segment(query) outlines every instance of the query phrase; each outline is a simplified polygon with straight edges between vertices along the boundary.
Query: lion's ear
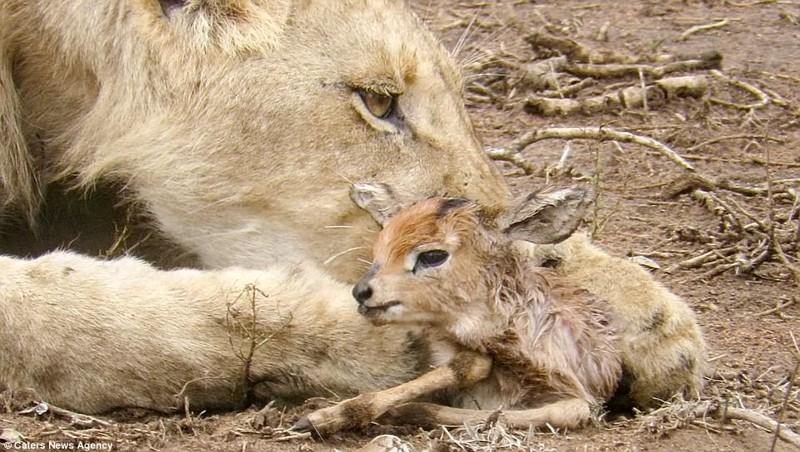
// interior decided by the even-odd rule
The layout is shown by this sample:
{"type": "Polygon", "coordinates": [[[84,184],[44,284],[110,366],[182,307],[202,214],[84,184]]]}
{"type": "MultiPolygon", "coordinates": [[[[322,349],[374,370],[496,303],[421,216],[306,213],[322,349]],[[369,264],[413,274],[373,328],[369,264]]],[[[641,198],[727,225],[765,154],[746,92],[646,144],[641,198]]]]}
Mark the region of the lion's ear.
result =
{"type": "Polygon", "coordinates": [[[270,49],[276,45],[286,26],[294,0],[135,0],[140,4],[144,3],[149,13],[148,27],[157,34],[170,33],[179,36],[179,41],[196,49],[206,49],[216,47],[230,53],[237,53],[270,49]]]}

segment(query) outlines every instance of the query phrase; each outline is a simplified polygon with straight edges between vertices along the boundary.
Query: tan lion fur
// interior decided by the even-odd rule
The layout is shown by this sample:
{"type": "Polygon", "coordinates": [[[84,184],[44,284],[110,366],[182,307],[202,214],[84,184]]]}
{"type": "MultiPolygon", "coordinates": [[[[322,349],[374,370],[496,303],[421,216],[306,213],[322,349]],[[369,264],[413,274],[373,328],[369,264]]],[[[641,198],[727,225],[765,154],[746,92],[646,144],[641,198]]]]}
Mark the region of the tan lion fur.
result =
{"type": "Polygon", "coordinates": [[[384,388],[415,378],[425,361],[425,348],[409,334],[401,330],[373,326],[356,311],[347,286],[310,267],[274,266],[266,271],[231,269],[215,271],[184,270],[160,271],[139,259],[127,258],[104,262],[71,253],[56,252],[32,261],[0,257],[0,372],[0,381],[13,388],[32,388],[49,403],[86,413],[97,413],[123,407],[139,407],[168,412],[184,408],[184,396],[193,410],[237,408],[257,399],[285,398],[295,400],[326,394],[350,395],[384,388]],[[354,353],[368,343],[373,355],[354,353]],[[257,345],[245,371],[252,338],[257,345]]]}
{"type": "Polygon", "coordinates": [[[609,302],[616,316],[624,320],[620,325],[620,349],[626,370],[625,383],[630,385],[629,396],[633,404],[642,407],[656,406],[679,392],[688,398],[697,397],[702,389],[707,357],[705,343],[694,313],[684,301],[657,281],[642,267],[628,260],[610,255],[591,243],[585,234],[577,233],[565,241],[554,245],[523,245],[538,264],[552,265],[558,273],[572,283],[584,288],[609,302]]]}

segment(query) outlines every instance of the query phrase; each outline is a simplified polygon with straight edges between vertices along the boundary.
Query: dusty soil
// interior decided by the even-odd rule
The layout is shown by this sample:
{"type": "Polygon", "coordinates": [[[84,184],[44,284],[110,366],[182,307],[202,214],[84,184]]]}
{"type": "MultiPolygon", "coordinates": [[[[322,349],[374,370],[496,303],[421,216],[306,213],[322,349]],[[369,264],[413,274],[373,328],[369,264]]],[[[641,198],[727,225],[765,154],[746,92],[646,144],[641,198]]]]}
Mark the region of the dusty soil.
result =
{"type": "MultiPolygon", "coordinates": [[[[639,0],[627,2],[535,1],[416,0],[413,4],[451,50],[465,37],[458,56],[466,65],[468,106],[487,147],[504,147],[527,131],[544,127],[601,126],[653,137],[683,156],[702,174],[719,183],[715,187],[692,185],[680,192],[673,182],[687,176],[687,171],[648,147],[610,141],[576,140],[569,142],[570,152],[559,167],[567,141],[557,140],[538,141],[520,154],[535,166],[529,176],[511,163],[499,163],[517,193],[527,192],[548,182],[564,184],[580,182],[594,186],[599,197],[587,223],[597,242],[616,254],[648,258],[657,278],[685,298],[696,311],[708,341],[711,369],[703,399],[759,411],[775,419],[782,417],[788,427],[800,432],[800,404],[793,337],[800,338],[800,281],[793,280],[790,264],[798,265],[797,238],[800,220],[796,218],[800,168],[800,1],[639,0]],[[545,117],[526,108],[526,97],[542,92],[524,77],[525,65],[556,55],[551,49],[535,48],[524,39],[536,30],[594,47],[652,60],[660,55],[696,55],[711,50],[723,54],[722,73],[755,87],[771,100],[766,105],[739,109],[713,100],[720,99],[742,105],[758,103],[759,98],[742,87],[716,79],[703,68],[669,75],[706,75],[708,90],[698,98],[682,97],[593,113],[545,117]],[[749,268],[774,230],[785,251],[788,266],[773,252],[749,268]],[[724,254],[698,267],[664,270],[712,249],[724,254]],[[753,196],[722,188],[726,182],[763,191],[753,196]],[[692,33],[682,40],[681,35],[692,27],[726,20],[722,26],[692,33]],[[705,193],[713,195],[707,205],[697,199],[705,193]],[[727,254],[721,252],[725,247],[739,247],[727,254]]],[[[341,434],[323,441],[306,438],[277,441],[294,419],[320,402],[258,415],[256,408],[240,413],[168,417],[130,412],[113,415],[118,424],[110,428],[75,429],[61,418],[20,416],[14,413],[31,402],[21,394],[12,399],[8,393],[0,407],[0,427],[11,428],[34,440],[66,439],[114,442],[115,450],[348,450],[358,448],[380,433],[398,434],[417,448],[436,447],[442,450],[494,450],[507,443],[511,449],[550,450],[768,450],[773,436],[749,423],[738,421],[726,424],[689,418],[678,403],[650,416],[600,423],[577,432],[506,432],[500,427],[488,432],[457,430],[423,432],[410,428],[372,426],[366,432],[341,434]]],[[[597,79],[596,83],[572,96],[579,99],[641,84],[639,75],[597,79]]],[[[775,450],[789,450],[793,447],[779,441],[775,450]]]]}

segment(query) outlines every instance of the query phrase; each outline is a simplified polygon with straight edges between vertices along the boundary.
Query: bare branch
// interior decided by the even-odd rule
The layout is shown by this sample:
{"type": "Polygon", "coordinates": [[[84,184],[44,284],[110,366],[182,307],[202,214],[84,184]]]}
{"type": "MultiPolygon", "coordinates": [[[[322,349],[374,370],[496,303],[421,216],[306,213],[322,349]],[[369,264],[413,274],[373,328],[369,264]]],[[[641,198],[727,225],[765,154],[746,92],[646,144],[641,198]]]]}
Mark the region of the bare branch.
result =
{"type": "MultiPolygon", "coordinates": [[[[707,79],[703,76],[693,76],[689,77],[678,77],[661,79],[653,85],[649,85],[630,87],[592,97],[576,99],[553,98],[544,96],[531,96],[526,99],[526,108],[528,112],[546,116],[567,115],[578,113],[590,114],[618,110],[622,108],[637,108],[662,104],[668,99],[679,97],[692,97],[699,98],[705,96],[708,86],[707,79]]],[[[572,86],[581,86],[581,83],[577,83],[572,86]]]]}
{"type": "Polygon", "coordinates": [[[623,54],[609,50],[595,50],[581,44],[571,39],[558,37],[548,34],[540,32],[534,32],[526,37],[525,40],[534,47],[546,48],[558,51],[566,56],[571,60],[582,62],[595,63],[599,64],[616,63],[634,64],[640,62],[642,58],[623,54]]]}
{"type": "Polygon", "coordinates": [[[721,67],[722,57],[720,53],[715,51],[705,53],[694,59],[671,62],[662,65],[636,64],[568,64],[563,67],[564,71],[579,77],[610,78],[628,76],[638,76],[640,71],[645,75],[656,78],[660,78],[668,74],[676,72],[685,72],[699,70],[716,69],[721,67]]]}
{"type": "Polygon", "coordinates": [[[524,134],[503,149],[509,153],[518,153],[534,142],[550,139],[558,139],[569,140],[578,139],[611,140],[641,145],[655,150],[685,170],[693,173],[697,172],[695,168],[674,151],[662,143],[652,138],[610,128],[604,127],[558,127],[550,128],[535,129],[524,134]]]}

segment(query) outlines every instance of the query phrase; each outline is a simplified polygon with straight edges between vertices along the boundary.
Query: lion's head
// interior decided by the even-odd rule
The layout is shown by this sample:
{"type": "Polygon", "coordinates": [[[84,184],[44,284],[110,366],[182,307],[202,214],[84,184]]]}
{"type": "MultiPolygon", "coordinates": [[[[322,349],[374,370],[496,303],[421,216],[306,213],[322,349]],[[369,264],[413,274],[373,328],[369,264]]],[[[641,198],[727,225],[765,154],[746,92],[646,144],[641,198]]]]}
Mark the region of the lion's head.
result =
{"type": "MultiPolygon", "coordinates": [[[[366,267],[357,260],[369,256],[369,244],[379,228],[347,197],[352,181],[387,182],[400,192],[418,196],[436,192],[470,197],[491,208],[501,208],[507,198],[507,187],[483,153],[462,102],[463,81],[454,60],[403,2],[390,0],[119,0],[101,3],[9,0],[0,10],[1,31],[3,67],[12,72],[15,93],[0,94],[0,104],[19,97],[18,123],[28,155],[2,148],[2,175],[26,166],[44,183],[72,174],[85,185],[106,177],[125,183],[129,192],[146,206],[165,233],[194,253],[208,266],[263,266],[278,261],[311,259],[341,277],[351,279],[366,267]],[[44,147],[40,155],[29,154],[34,145],[44,147]]],[[[4,176],[3,189],[11,193],[32,189],[32,184],[4,176]]],[[[0,148],[13,139],[12,132],[0,132],[0,148]]]]}

